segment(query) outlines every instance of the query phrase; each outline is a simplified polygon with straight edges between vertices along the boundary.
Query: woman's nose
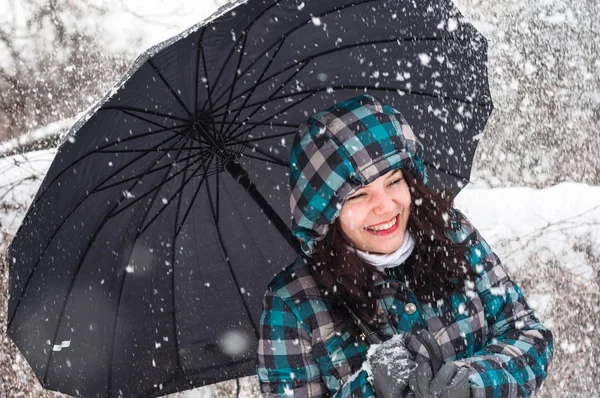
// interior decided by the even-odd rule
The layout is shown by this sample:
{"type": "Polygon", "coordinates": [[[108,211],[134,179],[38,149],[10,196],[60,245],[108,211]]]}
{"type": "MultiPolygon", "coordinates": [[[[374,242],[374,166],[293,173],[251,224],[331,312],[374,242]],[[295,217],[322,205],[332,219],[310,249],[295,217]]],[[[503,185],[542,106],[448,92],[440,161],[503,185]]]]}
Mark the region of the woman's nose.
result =
{"type": "Polygon", "coordinates": [[[375,195],[374,202],[374,211],[376,214],[380,214],[384,215],[389,214],[395,210],[396,205],[392,197],[385,193],[375,195]]]}

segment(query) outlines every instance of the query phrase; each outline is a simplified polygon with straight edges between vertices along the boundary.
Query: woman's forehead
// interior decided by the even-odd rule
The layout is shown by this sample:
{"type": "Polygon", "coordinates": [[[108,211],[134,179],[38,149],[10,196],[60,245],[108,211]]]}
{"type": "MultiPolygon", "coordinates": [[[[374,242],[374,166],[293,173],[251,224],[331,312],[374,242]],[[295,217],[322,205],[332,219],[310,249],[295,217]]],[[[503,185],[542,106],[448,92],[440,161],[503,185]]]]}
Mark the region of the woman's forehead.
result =
{"type": "Polygon", "coordinates": [[[386,180],[392,177],[403,174],[402,173],[402,169],[395,169],[390,171],[385,174],[380,176],[369,184],[360,187],[354,192],[367,188],[373,182],[380,180],[386,180]]]}
{"type": "MultiPolygon", "coordinates": [[[[396,169],[392,170],[374,180],[374,181],[387,179],[398,174],[401,174],[401,169],[396,169]]],[[[369,184],[365,185],[368,186],[368,185],[369,184]]]]}

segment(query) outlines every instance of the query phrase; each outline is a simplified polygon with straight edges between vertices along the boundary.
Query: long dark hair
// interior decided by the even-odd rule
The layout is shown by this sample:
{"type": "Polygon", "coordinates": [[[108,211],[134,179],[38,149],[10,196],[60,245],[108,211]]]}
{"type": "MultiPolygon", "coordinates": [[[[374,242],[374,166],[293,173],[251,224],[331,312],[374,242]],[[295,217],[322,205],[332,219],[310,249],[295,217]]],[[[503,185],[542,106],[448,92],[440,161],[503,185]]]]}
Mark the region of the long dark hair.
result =
{"type": "MultiPolygon", "coordinates": [[[[455,292],[463,291],[467,285],[467,281],[473,282],[476,275],[468,263],[466,243],[454,243],[447,234],[463,222],[455,214],[453,206],[454,195],[446,191],[439,194],[431,190],[408,172],[402,170],[411,194],[411,202],[407,230],[415,240],[415,259],[410,274],[405,281],[421,302],[435,306],[439,304],[439,300],[446,300],[455,292]]],[[[318,242],[312,257],[312,274],[323,291],[334,298],[334,310],[345,311],[340,302],[345,301],[363,321],[373,326],[385,321],[376,317],[377,298],[374,293],[375,267],[367,263],[356,253],[348,249],[339,225],[339,218],[330,228],[324,239],[318,242]]],[[[358,333],[357,329],[349,322],[353,332],[358,333]]]]}

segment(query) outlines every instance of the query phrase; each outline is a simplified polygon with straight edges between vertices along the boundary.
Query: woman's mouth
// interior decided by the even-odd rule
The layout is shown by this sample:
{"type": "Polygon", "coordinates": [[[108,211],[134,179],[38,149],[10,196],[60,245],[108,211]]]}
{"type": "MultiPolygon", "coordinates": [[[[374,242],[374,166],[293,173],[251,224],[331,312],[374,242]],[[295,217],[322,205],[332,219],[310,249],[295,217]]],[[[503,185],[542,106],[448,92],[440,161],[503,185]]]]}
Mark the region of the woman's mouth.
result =
{"type": "Polygon", "coordinates": [[[377,224],[373,226],[369,226],[364,228],[367,232],[379,236],[389,235],[397,230],[399,226],[399,219],[398,221],[399,214],[393,218],[383,223],[377,224]]]}

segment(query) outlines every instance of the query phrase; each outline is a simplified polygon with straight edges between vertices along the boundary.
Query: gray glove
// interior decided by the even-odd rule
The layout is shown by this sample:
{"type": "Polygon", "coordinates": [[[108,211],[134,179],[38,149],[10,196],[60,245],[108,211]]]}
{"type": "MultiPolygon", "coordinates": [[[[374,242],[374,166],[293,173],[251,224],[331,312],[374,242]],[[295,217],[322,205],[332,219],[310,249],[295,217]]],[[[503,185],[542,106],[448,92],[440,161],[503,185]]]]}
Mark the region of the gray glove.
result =
{"type": "Polygon", "coordinates": [[[441,349],[433,336],[428,331],[424,330],[419,332],[417,337],[423,344],[429,354],[430,360],[419,364],[413,373],[409,376],[409,384],[410,390],[407,394],[405,398],[470,398],[469,372],[467,368],[458,366],[451,362],[443,363],[443,358],[441,349]]]}
{"type": "Polygon", "coordinates": [[[418,365],[418,366],[409,379],[410,392],[405,397],[410,398],[471,398],[469,380],[469,373],[467,368],[459,367],[451,362],[446,362],[434,376],[429,362],[425,362],[418,365]]]}
{"type": "Polygon", "coordinates": [[[410,375],[416,366],[412,355],[405,345],[408,335],[403,332],[382,343],[370,347],[366,360],[370,368],[370,374],[375,394],[377,398],[393,398],[404,397],[408,384],[408,380],[410,375]]]}

